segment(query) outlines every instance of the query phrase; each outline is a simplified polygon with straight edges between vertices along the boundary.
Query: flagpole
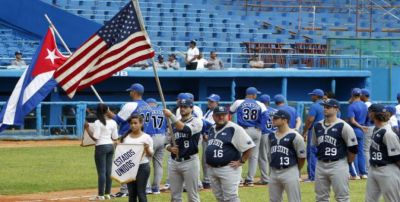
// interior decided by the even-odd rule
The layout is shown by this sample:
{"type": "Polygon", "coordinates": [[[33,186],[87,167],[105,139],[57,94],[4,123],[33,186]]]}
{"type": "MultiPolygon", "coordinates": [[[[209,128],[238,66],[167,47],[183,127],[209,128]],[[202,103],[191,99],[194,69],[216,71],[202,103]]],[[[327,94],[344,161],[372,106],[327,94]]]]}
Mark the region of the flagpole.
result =
{"type": "MultiPolygon", "coordinates": [[[[53,29],[57,36],[60,40],[64,47],[68,52],[71,56],[72,54],[72,53],[70,49],[68,47],[63,39],[54,25],[46,13],[45,15],[44,15],[48,22],[51,28],[53,29]]],[[[98,99],[101,103],[105,103],[104,102],[92,84],[91,86],[90,86],[92,90],[98,99]]]]}
{"type": "MultiPolygon", "coordinates": [[[[155,64],[154,58],[155,57],[151,58],[153,69],[154,74],[156,83],[158,90],[162,103],[164,109],[167,109],[166,104],[166,103],[161,85],[161,82],[160,82],[157,70],[154,64],[155,64]]],[[[138,17],[139,23],[141,27],[141,30],[143,30],[145,34],[145,36],[149,44],[151,44],[150,39],[144,26],[144,23],[142,15],[140,9],[139,2],[136,0],[132,0],[132,2],[136,11],[138,17]]],[[[168,128],[170,132],[171,138],[173,145],[176,145],[175,137],[173,134],[173,132],[171,124],[168,118],[167,120],[168,128]]]]}

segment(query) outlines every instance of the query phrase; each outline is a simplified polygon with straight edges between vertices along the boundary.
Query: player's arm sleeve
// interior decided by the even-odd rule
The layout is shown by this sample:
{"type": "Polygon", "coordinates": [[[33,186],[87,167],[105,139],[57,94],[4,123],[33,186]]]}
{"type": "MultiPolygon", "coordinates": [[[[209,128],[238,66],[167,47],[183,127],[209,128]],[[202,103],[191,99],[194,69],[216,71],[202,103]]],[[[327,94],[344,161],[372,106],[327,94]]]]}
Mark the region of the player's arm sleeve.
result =
{"type": "Polygon", "coordinates": [[[235,127],[235,131],[232,139],[232,143],[238,151],[243,152],[256,146],[255,144],[250,137],[242,127],[235,127]]]}
{"type": "Polygon", "coordinates": [[[111,137],[113,140],[117,140],[119,136],[118,135],[118,127],[116,122],[114,120],[112,123],[113,125],[111,137]]]}
{"type": "Polygon", "coordinates": [[[237,110],[239,103],[238,105],[238,100],[237,100],[231,105],[229,110],[231,114],[235,113],[237,110]]]}
{"type": "Polygon", "coordinates": [[[391,131],[387,131],[383,138],[383,142],[387,147],[388,156],[395,159],[397,161],[399,161],[400,159],[400,143],[399,138],[395,133],[391,131]]]}
{"type": "Polygon", "coordinates": [[[131,102],[133,103],[126,103],[114,118],[115,121],[119,124],[127,120],[136,109],[137,107],[137,103],[131,102]]]}
{"type": "Polygon", "coordinates": [[[349,124],[345,123],[344,124],[342,131],[342,138],[345,142],[348,150],[348,152],[350,152],[354,154],[357,154],[358,152],[358,144],[357,139],[355,133],[353,129],[349,124]]]}
{"type": "Polygon", "coordinates": [[[296,151],[297,157],[300,158],[306,158],[306,148],[303,137],[300,134],[296,133],[296,137],[294,138],[293,143],[294,148],[296,151]]]}
{"type": "Polygon", "coordinates": [[[396,118],[395,117],[391,117],[389,120],[390,124],[393,129],[393,127],[397,128],[398,126],[398,122],[396,118]]]}
{"type": "Polygon", "coordinates": [[[191,122],[185,124],[185,125],[182,131],[186,133],[190,133],[192,135],[196,134],[201,132],[203,127],[203,122],[202,120],[198,118],[194,118],[191,122]]]}

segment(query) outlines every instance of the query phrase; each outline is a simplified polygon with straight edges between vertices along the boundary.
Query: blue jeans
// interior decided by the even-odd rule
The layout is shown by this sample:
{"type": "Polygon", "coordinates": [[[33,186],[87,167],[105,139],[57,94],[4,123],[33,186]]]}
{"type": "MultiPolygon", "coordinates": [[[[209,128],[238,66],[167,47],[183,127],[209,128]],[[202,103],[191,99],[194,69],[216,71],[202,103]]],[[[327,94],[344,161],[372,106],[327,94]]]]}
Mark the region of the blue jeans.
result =
{"type": "Polygon", "coordinates": [[[114,152],[114,148],[113,144],[108,144],[104,145],[99,145],[95,147],[95,161],[97,170],[98,178],[98,194],[99,196],[103,196],[105,194],[110,194],[111,192],[112,181],[111,177],[112,161],[114,152]]]}
{"type": "Polygon", "coordinates": [[[312,145],[311,140],[312,142],[312,134],[311,129],[309,132],[308,130],[307,143],[307,165],[308,179],[312,181],[316,180],[315,179],[315,174],[317,158],[317,156],[316,158],[317,150],[316,146],[310,146],[312,145]]]}
{"type": "Polygon", "coordinates": [[[140,164],[138,170],[136,178],[136,180],[128,183],[127,186],[128,186],[129,198],[129,202],[136,202],[139,198],[139,202],[147,202],[146,191],[146,187],[148,179],[150,175],[150,167],[149,163],[143,163],[145,164],[140,164]]]}

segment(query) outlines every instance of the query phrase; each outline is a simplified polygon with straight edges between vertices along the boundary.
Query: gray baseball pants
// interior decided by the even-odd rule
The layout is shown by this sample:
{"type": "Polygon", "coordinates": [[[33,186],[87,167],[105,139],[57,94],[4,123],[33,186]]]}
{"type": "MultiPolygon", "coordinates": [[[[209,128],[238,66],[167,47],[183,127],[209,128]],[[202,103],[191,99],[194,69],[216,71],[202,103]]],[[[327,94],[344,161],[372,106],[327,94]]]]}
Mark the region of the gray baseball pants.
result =
{"type": "Polygon", "coordinates": [[[202,159],[201,164],[202,162],[203,178],[203,183],[210,183],[208,168],[209,170],[209,167],[206,162],[206,158],[205,153],[207,146],[207,141],[203,139],[202,140],[202,159]]]}
{"type": "MultiPolygon", "coordinates": [[[[153,142],[153,146],[154,154],[152,158],[153,172],[153,181],[151,185],[151,188],[155,189],[153,188],[159,189],[162,178],[163,172],[163,166],[162,168],[163,161],[164,149],[164,145],[166,141],[166,137],[165,134],[154,134],[156,135],[152,136],[153,142]]],[[[150,177],[147,184],[148,189],[149,187],[150,189],[150,177]]]]}
{"type": "Polygon", "coordinates": [[[261,137],[259,149],[258,163],[260,171],[261,176],[260,177],[260,181],[263,182],[269,182],[269,172],[268,174],[269,167],[267,151],[267,145],[268,135],[266,134],[262,134],[261,137]]]}
{"type": "Polygon", "coordinates": [[[383,194],[384,202],[396,202],[400,201],[400,170],[398,166],[394,164],[390,164],[380,167],[375,167],[371,165],[369,171],[367,183],[367,187],[365,199],[366,202],[375,202],[379,201],[379,199],[383,194]]]}
{"type": "Polygon", "coordinates": [[[213,167],[208,168],[210,176],[210,184],[213,192],[218,202],[240,202],[238,191],[238,187],[240,182],[241,177],[242,167],[237,168],[233,168],[228,165],[226,166],[217,168],[213,167]]]}
{"type": "Polygon", "coordinates": [[[316,169],[315,182],[316,201],[321,202],[330,202],[330,190],[331,184],[335,194],[335,198],[337,202],[350,202],[349,193],[349,176],[347,159],[346,158],[333,162],[329,162],[317,161],[316,169]]]}
{"type": "Polygon", "coordinates": [[[283,196],[283,192],[285,191],[287,195],[288,199],[289,202],[301,202],[301,198],[299,177],[299,171],[297,165],[284,169],[279,169],[271,168],[271,173],[270,177],[269,190],[270,202],[282,202],[283,196]]]}
{"type": "Polygon", "coordinates": [[[252,151],[250,156],[248,160],[249,164],[248,167],[248,171],[247,175],[246,180],[254,182],[254,177],[256,173],[258,161],[259,150],[261,138],[261,130],[257,128],[253,127],[250,127],[245,129],[246,132],[251,138],[255,144],[256,146],[252,151]]]}
{"type": "Polygon", "coordinates": [[[182,202],[183,183],[185,184],[185,188],[187,192],[188,196],[188,202],[200,202],[199,192],[198,194],[199,174],[200,167],[199,158],[197,154],[196,155],[192,155],[190,159],[180,162],[172,160],[169,169],[169,174],[171,194],[171,202],[182,202]]]}

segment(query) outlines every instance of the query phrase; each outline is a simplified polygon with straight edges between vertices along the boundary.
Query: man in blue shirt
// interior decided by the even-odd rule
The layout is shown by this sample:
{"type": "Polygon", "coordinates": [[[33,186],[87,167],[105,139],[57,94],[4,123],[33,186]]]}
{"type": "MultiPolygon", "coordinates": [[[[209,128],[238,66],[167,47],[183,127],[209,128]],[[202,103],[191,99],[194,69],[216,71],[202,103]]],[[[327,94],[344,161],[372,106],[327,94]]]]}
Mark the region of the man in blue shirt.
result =
{"type": "Polygon", "coordinates": [[[160,185],[163,173],[163,169],[162,164],[163,166],[164,147],[166,142],[167,128],[168,128],[166,119],[163,113],[163,108],[157,104],[157,101],[153,98],[149,98],[145,100],[150,106],[152,110],[150,116],[150,122],[149,127],[152,132],[153,145],[153,149],[154,153],[152,158],[153,172],[154,175],[152,183],[150,187],[150,177],[147,186],[148,193],[156,194],[160,194],[160,185]]]}
{"type": "Polygon", "coordinates": [[[257,96],[260,92],[254,87],[250,87],[246,89],[246,98],[237,100],[231,105],[230,110],[230,114],[236,113],[237,117],[237,124],[244,128],[246,132],[252,139],[256,146],[253,151],[249,159],[249,167],[247,176],[245,180],[244,185],[249,186],[254,186],[254,177],[256,173],[258,161],[259,148],[260,144],[261,134],[261,125],[263,113],[266,113],[266,108],[263,104],[256,100],[257,96]]]}
{"type": "Polygon", "coordinates": [[[363,150],[364,140],[364,133],[368,132],[368,128],[365,124],[367,118],[368,110],[366,104],[362,102],[360,97],[362,93],[361,89],[355,87],[352,91],[352,96],[350,100],[350,104],[348,107],[348,111],[347,115],[349,124],[352,126],[356,135],[358,144],[358,153],[354,163],[350,165],[350,169],[351,179],[360,179],[360,177],[365,179],[367,178],[366,165],[365,158],[363,150]]]}
{"type": "Polygon", "coordinates": [[[285,104],[286,99],[283,95],[279,94],[278,94],[274,96],[274,101],[276,105],[276,109],[279,110],[283,110],[289,113],[291,117],[290,119],[289,126],[292,129],[299,131],[301,124],[301,119],[295,108],[285,104]]]}
{"type": "Polygon", "coordinates": [[[315,145],[312,145],[311,138],[312,140],[312,129],[315,123],[316,123],[324,118],[324,111],[322,105],[321,106],[323,95],[324,97],[324,92],[320,89],[315,89],[309,94],[311,97],[311,99],[313,103],[310,107],[305,123],[303,130],[303,134],[302,135],[307,142],[307,164],[308,180],[310,181],[314,181],[315,179],[315,173],[317,157],[316,158],[317,149],[315,145]]]}
{"type": "Polygon", "coordinates": [[[262,96],[261,94],[259,101],[265,105],[267,109],[267,113],[264,113],[261,131],[262,131],[261,141],[260,142],[259,155],[258,162],[261,176],[260,177],[260,181],[256,182],[256,184],[261,185],[265,185],[269,183],[269,179],[268,168],[269,170],[267,151],[266,145],[268,140],[268,135],[269,135],[275,131],[276,131],[276,126],[275,128],[272,124],[272,116],[277,110],[271,107],[270,106],[270,96],[267,94],[263,94],[262,96]]]}

